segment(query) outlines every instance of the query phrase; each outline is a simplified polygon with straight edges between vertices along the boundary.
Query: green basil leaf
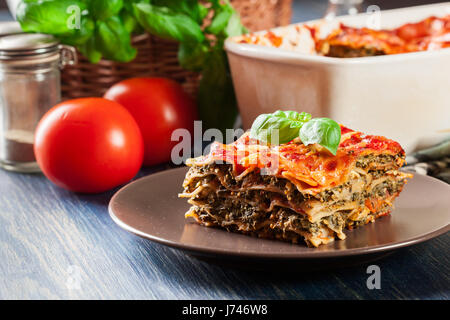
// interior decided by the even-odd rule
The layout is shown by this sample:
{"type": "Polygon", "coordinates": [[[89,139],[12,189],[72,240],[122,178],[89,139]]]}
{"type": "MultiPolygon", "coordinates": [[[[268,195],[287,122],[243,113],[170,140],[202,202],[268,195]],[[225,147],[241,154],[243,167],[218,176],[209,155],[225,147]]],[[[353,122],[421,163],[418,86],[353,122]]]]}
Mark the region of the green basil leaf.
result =
{"type": "Polygon", "coordinates": [[[95,38],[94,36],[89,39],[82,45],[78,46],[79,51],[92,63],[97,63],[101,60],[102,56],[102,53],[96,49],[96,43],[95,38]]]}
{"type": "Polygon", "coordinates": [[[95,1],[90,1],[89,12],[95,20],[106,20],[118,14],[122,9],[124,4],[124,0],[93,0],[95,1]]]}
{"type": "Polygon", "coordinates": [[[239,16],[235,11],[231,16],[225,29],[225,34],[227,37],[238,36],[244,34],[248,32],[246,28],[241,24],[241,21],[239,16]]]}
{"type": "Polygon", "coordinates": [[[131,46],[131,39],[130,35],[123,24],[121,20],[118,16],[114,16],[105,21],[97,21],[97,28],[95,33],[96,49],[103,54],[105,58],[116,61],[123,62],[128,62],[134,59],[137,53],[136,49],[131,46]]]}
{"type": "Polygon", "coordinates": [[[218,34],[224,30],[227,26],[229,22],[230,18],[234,13],[234,9],[230,6],[224,6],[221,8],[216,10],[213,18],[210,25],[206,28],[206,31],[213,34],[218,34]]]}
{"type": "Polygon", "coordinates": [[[205,19],[209,11],[209,9],[200,3],[198,3],[198,15],[201,22],[205,19]]]}
{"type": "Polygon", "coordinates": [[[162,7],[167,7],[173,11],[178,12],[184,14],[188,16],[201,25],[203,20],[206,15],[204,9],[206,8],[198,2],[200,1],[194,0],[182,0],[184,1],[176,0],[152,0],[151,3],[152,5],[162,7]]]}
{"type": "Polygon", "coordinates": [[[131,13],[127,10],[122,10],[119,15],[120,18],[125,28],[129,34],[131,34],[140,29],[138,28],[140,27],[137,21],[131,13]]]}
{"type": "Polygon", "coordinates": [[[334,155],[336,155],[337,149],[340,142],[341,136],[341,129],[338,123],[331,119],[327,118],[316,118],[309,121],[302,126],[299,133],[299,136],[303,143],[303,144],[307,145],[316,143],[324,147],[330,151],[334,155]]]}
{"type": "Polygon", "coordinates": [[[75,30],[75,34],[67,36],[61,35],[59,36],[61,43],[74,46],[81,46],[94,36],[95,22],[90,18],[86,16],[82,16],[80,20],[80,29],[75,30]]]}
{"type": "Polygon", "coordinates": [[[209,0],[209,2],[210,2],[213,9],[217,9],[221,7],[222,7],[222,3],[221,5],[220,0],[209,0]]]}
{"type": "Polygon", "coordinates": [[[201,43],[204,39],[204,34],[199,24],[189,16],[172,10],[166,7],[159,7],[148,4],[140,3],[134,4],[135,12],[135,16],[140,24],[149,32],[162,38],[176,40],[180,42],[184,42],[191,41],[201,43]]]}
{"type": "Polygon", "coordinates": [[[262,114],[257,117],[252,126],[250,132],[250,136],[253,138],[263,142],[277,145],[289,142],[299,136],[299,130],[305,123],[311,119],[311,115],[304,112],[300,113],[293,111],[281,111],[279,110],[271,114],[262,114]]]}
{"type": "Polygon", "coordinates": [[[216,128],[225,133],[225,129],[229,128],[233,128],[234,123],[238,114],[235,94],[229,69],[228,62],[225,52],[221,46],[214,46],[207,56],[203,68],[202,77],[199,86],[197,98],[199,114],[203,122],[204,129],[212,128],[216,128]]]}
{"type": "MultiPolygon", "coordinates": [[[[295,123],[296,122],[303,122],[303,123],[308,121],[312,118],[311,114],[304,112],[299,113],[295,111],[283,111],[279,110],[275,112],[272,115],[276,117],[287,118],[295,123]]],[[[302,125],[298,125],[299,128],[302,125]]]]}
{"type": "Polygon", "coordinates": [[[271,114],[262,114],[256,118],[251,128],[250,133],[251,137],[260,141],[272,144],[282,144],[290,141],[299,136],[303,144],[307,145],[316,143],[324,147],[335,155],[341,138],[341,129],[338,123],[331,119],[327,118],[319,118],[313,119],[309,113],[302,112],[300,113],[293,111],[281,111],[279,110],[271,114]]]}
{"type": "Polygon", "coordinates": [[[139,23],[134,15],[134,9],[133,4],[142,3],[150,4],[150,0],[124,0],[124,6],[119,15],[127,31],[131,34],[140,34],[144,32],[143,28],[139,23]]]}
{"type": "Polygon", "coordinates": [[[124,8],[131,13],[132,12],[134,11],[134,6],[132,5],[140,3],[146,4],[150,4],[150,0],[125,0],[124,3],[124,8]]]}
{"type": "Polygon", "coordinates": [[[185,69],[198,72],[202,71],[204,65],[209,51],[209,46],[203,43],[189,42],[182,42],[179,47],[178,54],[178,60],[181,66],[185,69]]]}
{"type": "Polygon", "coordinates": [[[87,6],[83,1],[75,0],[61,0],[55,1],[41,0],[39,1],[28,2],[21,1],[17,8],[16,17],[25,32],[34,32],[45,33],[55,35],[62,35],[67,37],[75,35],[77,32],[78,27],[72,23],[78,19],[73,15],[79,14],[81,19],[87,12],[87,6]]]}

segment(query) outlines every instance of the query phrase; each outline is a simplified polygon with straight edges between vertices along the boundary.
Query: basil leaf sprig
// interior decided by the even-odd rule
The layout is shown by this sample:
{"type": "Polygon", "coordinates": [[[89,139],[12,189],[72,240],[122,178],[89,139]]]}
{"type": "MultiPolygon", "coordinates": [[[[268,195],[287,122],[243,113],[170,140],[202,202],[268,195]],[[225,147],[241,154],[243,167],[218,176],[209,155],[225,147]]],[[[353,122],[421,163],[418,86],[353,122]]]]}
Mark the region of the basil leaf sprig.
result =
{"type": "Polygon", "coordinates": [[[224,47],[226,37],[240,35],[247,32],[240,20],[238,12],[232,6],[230,0],[22,0],[17,11],[17,18],[24,31],[48,33],[53,35],[65,44],[76,46],[82,54],[88,58],[90,62],[97,63],[103,58],[123,62],[133,61],[137,53],[131,42],[132,35],[140,33],[144,30],[155,36],[175,41],[179,43],[178,56],[179,64],[185,69],[201,73],[201,80],[199,86],[197,100],[199,114],[205,129],[217,128],[223,131],[232,127],[238,113],[236,99],[227,58],[224,47]]]}
{"type": "Polygon", "coordinates": [[[303,144],[307,145],[316,143],[324,147],[330,151],[334,155],[336,155],[338,146],[340,142],[341,136],[341,129],[338,123],[331,119],[327,118],[315,118],[308,122],[301,128],[299,132],[299,136],[303,144]]]}
{"type": "Polygon", "coordinates": [[[99,62],[101,58],[122,62],[129,62],[136,57],[137,52],[131,43],[131,33],[138,28],[130,3],[139,0],[23,0],[18,4],[16,17],[25,32],[34,32],[52,34],[62,43],[74,46],[93,63],[99,62]]]}
{"type": "Polygon", "coordinates": [[[254,122],[251,129],[251,137],[266,143],[275,144],[282,144],[290,141],[299,136],[299,130],[303,125],[305,123],[311,119],[311,115],[304,112],[300,113],[293,111],[281,111],[279,110],[271,114],[262,114],[257,117],[254,122]]]}
{"type": "Polygon", "coordinates": [[[293,140],[298,136],[304,145],[319,144],[335,155],[341,138],[341,129],[338,123],[331,119],[327,118],[312,118],[311,114],[303,112],[299,113],[294,111],[279,111],[269,114],[262,114],[257,117],[252,125],[250,133],[251,137],[260,141],[271,144],[283,144],[293,140]]]}

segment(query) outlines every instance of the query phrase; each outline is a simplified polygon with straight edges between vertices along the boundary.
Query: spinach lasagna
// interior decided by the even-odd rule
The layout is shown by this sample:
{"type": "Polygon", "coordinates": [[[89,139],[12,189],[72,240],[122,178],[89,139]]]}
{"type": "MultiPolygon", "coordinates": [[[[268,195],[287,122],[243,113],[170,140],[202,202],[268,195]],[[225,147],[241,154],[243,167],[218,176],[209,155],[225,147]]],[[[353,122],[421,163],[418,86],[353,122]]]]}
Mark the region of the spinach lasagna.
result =
{"type": "Polygon", "coordinates": [[[316,43],[316,50],[319,54],[331,57],[348,58],[395,54],[422,51],[441,49],[450,47],[450,14],[441,18],[435,17],[430,17],[419,22],[406,24],[394,29],[388,30],[375,30],[367,28],[355,28],[342,24],[324,39],[315,39],[316,43]]]}
{"type": "Polygon", "coordinates": [[[350,26],[340,23],[336,28],[323,34],[322,30],[324,26],[322,22],[312,25],[297,25],[287,29],[277,29],[263,33],[249,34],[237,37],[236,42],[274,47],[282,49],[330,57],[345,58],[374,56],[436,50],[450,47],[450,13],[442,17],[432,16],[418,22],[405,24],[396,28],[377,30],[365,27],[359,28],[350,26]],[[307,30],[313,43],[312,48],[308,48],[308,41],[302,35],[304,30],[307,30]],[[311,49],[311,52],[303,50],[305,48],[311,49]]]}
{"type": "Polygon", "coordinates": [[[208,155],[187,160],[187,164],[190,168],[183,183],[184,191],[180,196],[186,198],[192,206],[186,214],[186,218],[192,218],[203,226],[224,228],[230,231],[266,238],[278,239],[297,243],[303,238],[307,245],[316,247],[338,239],[346,239],[344,230],[364,225],[390,213],[394,200],[400,193],[410,175],[399,171],[404,162],[405,153],[398,143],[384,137],[367,135],[341,126],[341,138],[336,155],[331,154],[316,144],[306,146],[297,138],[288,143],[279,145],[265,145],[250,137],[248,132],[231,144],[214,143],[208,155]],[[271,161],[262,161],[267,158],[271,161]]]}

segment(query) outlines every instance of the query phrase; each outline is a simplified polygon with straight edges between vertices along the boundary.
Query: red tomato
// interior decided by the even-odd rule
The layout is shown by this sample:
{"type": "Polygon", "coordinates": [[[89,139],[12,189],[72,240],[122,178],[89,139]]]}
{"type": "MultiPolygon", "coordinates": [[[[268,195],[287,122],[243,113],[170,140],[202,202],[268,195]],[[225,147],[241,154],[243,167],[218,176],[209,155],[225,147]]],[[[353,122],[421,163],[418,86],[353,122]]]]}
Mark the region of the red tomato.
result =
{"type": "Polygon", "coordinates": [[[104,97],[119,103],[129,110],[139,125],[144,141],[145,150],[144,161],[144,165],[152,165],[170,161],[171,149],[179,142],[171,141],[172,132],[176,129],[181,128],[188,129],[192,135],[194,121],[197,117],[197,112],[195,104],[191,97],[187,94],[179,84],[172,80],[161,78],[132,78],[120,82],[111,87],[106,93],[104,97]]]}
{"type": "Polygon", "coordinates": [[[34,149],[37,161],[41,169],[48,179],[57,185],[75,192],[94,193],[106,191],[130,180],[136,175],[142,164],[143,158],[143,141],[139,128],[130,113],[123,107],[115,102],[101,98],[81,98],[60,103],[47,112],[39,123],[35,133],[34,149]]]}

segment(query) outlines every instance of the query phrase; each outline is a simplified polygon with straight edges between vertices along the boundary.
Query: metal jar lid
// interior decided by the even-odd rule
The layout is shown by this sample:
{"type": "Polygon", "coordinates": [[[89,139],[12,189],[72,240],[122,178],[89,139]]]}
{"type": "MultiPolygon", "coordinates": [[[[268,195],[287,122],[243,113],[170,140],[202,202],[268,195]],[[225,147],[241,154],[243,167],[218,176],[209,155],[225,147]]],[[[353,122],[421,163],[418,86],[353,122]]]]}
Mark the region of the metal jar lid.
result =
{"type": "Polygon", "coordinates": [[[36,55],[46,55],[58,52],[59,50],[59,43],[53,36],[44,34],[34,33],[19,33],[0,37],[0,60],[23,59],[36,58],[36,55]]]}
{"type": "Polygon", "coordinates": [[[58,40],[51,35],[35,33],[20,33],[16,34],[12,34],[0,37],[0,63],[8,65],[19,66],[23,66],[50,62],[59,60],[59,65],[61,69],[66,65],[72,65],[77,63],[76,51],[73,47],[59,44],[58,40]]]}

